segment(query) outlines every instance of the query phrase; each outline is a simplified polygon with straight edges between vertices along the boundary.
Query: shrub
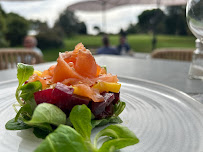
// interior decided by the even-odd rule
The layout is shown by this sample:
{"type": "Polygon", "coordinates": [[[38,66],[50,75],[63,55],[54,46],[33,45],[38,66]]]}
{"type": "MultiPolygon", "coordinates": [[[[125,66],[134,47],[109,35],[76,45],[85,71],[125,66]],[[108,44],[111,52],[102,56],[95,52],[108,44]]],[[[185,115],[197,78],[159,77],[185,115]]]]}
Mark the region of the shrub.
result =
{"type": "Polygon", "coordinates": [[[40,32],[36,37],[38,41],[38,47],[42,49],[53,48],[58,48],[63,47],[64,43],[63,45],[63,37],[59,36],[58,33],[53,30],[49,30],[45,32],[40,32]]]}

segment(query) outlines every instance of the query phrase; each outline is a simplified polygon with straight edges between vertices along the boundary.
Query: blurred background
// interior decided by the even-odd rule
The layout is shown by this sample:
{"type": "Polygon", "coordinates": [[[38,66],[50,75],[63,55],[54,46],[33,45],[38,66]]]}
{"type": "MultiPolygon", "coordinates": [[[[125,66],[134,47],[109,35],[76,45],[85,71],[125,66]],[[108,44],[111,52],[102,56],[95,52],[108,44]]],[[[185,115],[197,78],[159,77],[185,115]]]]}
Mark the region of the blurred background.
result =
{"type": "Polygon", "coordinates": [[[23,47],[23,40],[26,35],[36,36],[38,42],[37,47],[40,48],[43,54],[44,61],[55,61],[58,56],[58,52],[71,51],[77,43],[82,42],[85,46],[91,50],[95,50],[102,46],[102,38],[104,34],[108,35],[111,46],[118,46],[120,35],[125,35],[133,53],[152,53],[152,51],[158,48],[180,48],[195,49],[195,38],[188,28],[185,15],[186,4],[186,0],[176,0],[167,1],[171,3],[164,3],[165,0],[158,0],[154,1],[152,0],[137,1],[112,0],[111,4],[104,0],[98,0],[101,5],[100,7],[98,3],[88,1],[87,6],[84,0],[32,0],[34,1],[25,0],[0,0],[0,48],[19,48],[23,47]]]}

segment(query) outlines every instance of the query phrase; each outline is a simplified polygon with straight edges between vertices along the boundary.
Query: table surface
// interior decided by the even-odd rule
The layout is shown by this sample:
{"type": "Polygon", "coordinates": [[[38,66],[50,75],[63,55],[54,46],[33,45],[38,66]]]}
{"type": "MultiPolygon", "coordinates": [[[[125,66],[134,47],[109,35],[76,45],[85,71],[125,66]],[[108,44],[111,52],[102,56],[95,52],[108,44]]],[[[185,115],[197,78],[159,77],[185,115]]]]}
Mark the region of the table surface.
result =
{"type": "MultiPolygon", "coordinates": [[[[130,57],[100,55],[95,57],[96,60],[99,65],[106,65],[107,67],[108,72],[115,74],[122,77],[131,77],[136,78],[143,79],[160,83],[174,88],[182,91],[190,95],[203,94],[203,81],[201,80],[189,79],[188,75],[189,65],[190,67],[190,62],[177,61],[168,60],[148,59],[139,59],[131,57],[130,57]]],[[[0,71],[0,82],[3,81],[8,81],[14,79],[16,79],[16,73],[17,73],[16,69],[11,69],[9,70],[4,70],[0,71]]],[[[56,62],[50,62],[46,63],[35,65],[35,69],[42,71],[54,64],[56,64],[56,62]]]]}

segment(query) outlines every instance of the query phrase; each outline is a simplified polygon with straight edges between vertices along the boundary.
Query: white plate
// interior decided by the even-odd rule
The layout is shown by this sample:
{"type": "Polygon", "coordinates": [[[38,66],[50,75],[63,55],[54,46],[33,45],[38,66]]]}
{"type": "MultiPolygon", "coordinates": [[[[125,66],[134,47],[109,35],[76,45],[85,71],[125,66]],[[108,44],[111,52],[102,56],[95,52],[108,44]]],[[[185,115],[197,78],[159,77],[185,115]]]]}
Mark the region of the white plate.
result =
{"type": "MultiPolygon", "coordinates": [[[[126,102],[126,107],[122,114],[120,115],[123,121],[122,125],[126,126],[135,133],[140,140],[139,144],[122,149],[123,152],[203,152],[203,105],[182,92],[176,90],[159,84],[142,80],[123,78],[118,78],[122,84],[121,93],[121,100],[126,102]]],[[[14,95],[17,84],[16,80],[11,82],[1,83],[0,86],[0,152],[14,152],[18,151],[23,152],[28,152],[32,151],[40,144],[41,140],[35,137],[30,129],[22,131],[9,131],[4,128],[6,122],[15,116],[15,113],[11,105],[16,102],[14,95]]],[[[93,137],[101,128],[93,129],[93,137]]]]}

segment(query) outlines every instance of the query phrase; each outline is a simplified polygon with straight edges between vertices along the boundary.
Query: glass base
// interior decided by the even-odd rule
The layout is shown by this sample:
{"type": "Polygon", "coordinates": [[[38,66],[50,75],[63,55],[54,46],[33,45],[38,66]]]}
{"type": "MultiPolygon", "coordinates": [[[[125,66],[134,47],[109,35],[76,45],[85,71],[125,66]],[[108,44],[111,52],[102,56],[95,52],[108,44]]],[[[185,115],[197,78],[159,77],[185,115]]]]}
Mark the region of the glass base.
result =
{"type": "Polygon", "coordinates": [[[192,79],[199,79],[203,80],[203,67],[201,66],[195,65],[191,65],[189,71],[189,78],[192,79]]]}

